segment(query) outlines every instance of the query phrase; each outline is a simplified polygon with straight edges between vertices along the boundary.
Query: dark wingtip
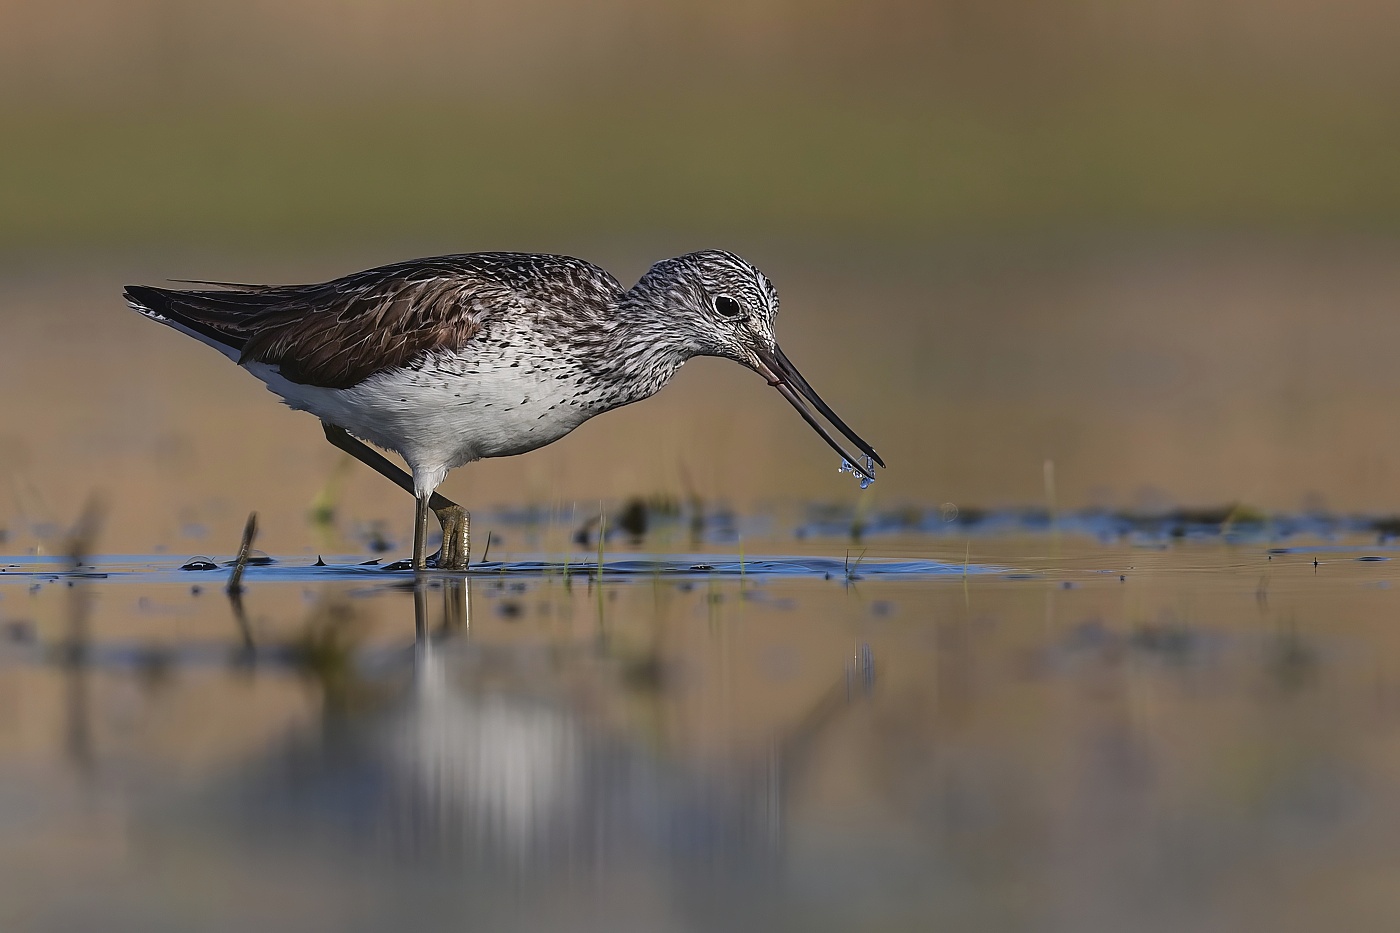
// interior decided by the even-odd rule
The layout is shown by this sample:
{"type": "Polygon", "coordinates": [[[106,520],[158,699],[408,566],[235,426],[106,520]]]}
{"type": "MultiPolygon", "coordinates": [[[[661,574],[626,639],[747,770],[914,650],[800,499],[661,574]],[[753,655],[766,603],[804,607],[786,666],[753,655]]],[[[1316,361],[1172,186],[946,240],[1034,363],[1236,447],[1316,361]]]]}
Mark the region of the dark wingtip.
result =
{"type": "Polygon", "coordinates": [[[246,335],[241,332],[236,319],[224,320],[231,317],[202,299],[202,294],[144,285],[128,285],[123,288],[123,296],[131,308],[146,317],[194,334],[210,343],[226,349],[242,350],[246,343],[246,335]]]}
{"type": "Polygon", "coordinates": [[[125,285],[122,294],[129,305],[138,311],[153,312],[158,313],[163,305],[168,304],[162,290],[150,286],[134,285],[125,285]]]}

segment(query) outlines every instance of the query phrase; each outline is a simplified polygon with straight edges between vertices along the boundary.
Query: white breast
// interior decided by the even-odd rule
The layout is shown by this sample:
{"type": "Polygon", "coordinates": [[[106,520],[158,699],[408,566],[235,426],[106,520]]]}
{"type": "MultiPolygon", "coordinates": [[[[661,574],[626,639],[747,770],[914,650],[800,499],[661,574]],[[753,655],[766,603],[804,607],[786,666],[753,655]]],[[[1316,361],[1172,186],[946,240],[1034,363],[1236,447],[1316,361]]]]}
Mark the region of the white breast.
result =
{"type": "Polygon", "coordinates": [[[438,474],[477,459],[525,453],[558,439],[601,410],[576,364],[566,358],[527,360],[507,347],[487,358],[443,354],[429,360],[425,366],[385,371],[348,390],[298,385],[280,377],[274,367],[254,363],[247,367],[294,409],[307,411],[381,447],[401,453],[415,473],[438,474]]]}

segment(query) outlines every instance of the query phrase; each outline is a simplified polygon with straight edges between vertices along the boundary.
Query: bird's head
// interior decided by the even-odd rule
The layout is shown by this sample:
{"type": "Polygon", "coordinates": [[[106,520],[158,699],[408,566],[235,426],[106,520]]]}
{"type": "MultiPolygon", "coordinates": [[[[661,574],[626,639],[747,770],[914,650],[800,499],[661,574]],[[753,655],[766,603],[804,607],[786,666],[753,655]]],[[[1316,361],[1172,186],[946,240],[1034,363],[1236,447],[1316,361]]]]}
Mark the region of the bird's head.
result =
{"type": "Polygon", "coordinates": [[[884,462],[869,444],[853,432],[814,391],[777,345],[774,326],[779,307],[778,293],[769,279],[754,266],[733,253],[721,250],[701,250],[656,263],[631,291],[666,318],[667,326],[684,342],[688,355],[730,358],[759,374],[786,398],[862,480],[873,480],[869,460],[883,468],[884,462]],[[861,451],[859,456],[848,453],[817,418],[818,413],[861,451]]]}

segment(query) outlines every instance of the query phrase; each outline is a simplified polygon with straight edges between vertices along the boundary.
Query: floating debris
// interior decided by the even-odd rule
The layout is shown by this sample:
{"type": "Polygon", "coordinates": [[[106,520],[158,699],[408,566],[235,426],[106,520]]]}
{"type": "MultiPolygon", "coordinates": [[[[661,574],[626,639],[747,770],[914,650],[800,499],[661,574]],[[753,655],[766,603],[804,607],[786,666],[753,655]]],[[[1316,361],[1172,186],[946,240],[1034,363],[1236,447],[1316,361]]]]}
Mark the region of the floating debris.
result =
{"type": "Polygon", "coordinates": [[[257,516],[254,512],[249,514],[242,537],[239,552],[226,586],[226,592],[232,597],[238,596],[242,591],[242,578],[246,567],[250,563],[251,547],[256,535],[257,527],[257,516]]]}
{"type": "Polygon", "coordinates": [[[640,542],[646,534],[649,526],[649,511],[647,502],[639,498],[632,498],[625,504],[616,521],[619,528],[627,533],[634,542],[640,542]]]}
{"type": "MultiPolygon", "coordinates": [[[[246,559],[245,564],[251,566],[263,566],[272,565],[278,561],[274,558],[262,551],[254,549],[249,551],[246,559]]],[[[224,566],[233,567],[238,563],[237,557],[235,560],[227,562],[224,566]]]]}

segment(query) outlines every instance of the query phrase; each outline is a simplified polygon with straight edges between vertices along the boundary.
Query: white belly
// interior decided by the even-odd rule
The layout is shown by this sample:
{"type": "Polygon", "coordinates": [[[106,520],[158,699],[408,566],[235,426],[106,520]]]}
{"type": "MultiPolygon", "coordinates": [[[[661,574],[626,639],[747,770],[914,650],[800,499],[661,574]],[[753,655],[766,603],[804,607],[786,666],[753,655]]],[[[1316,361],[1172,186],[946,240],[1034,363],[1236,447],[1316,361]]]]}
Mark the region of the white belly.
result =
{"type": "Polygon", "coordinates": [[[273,368],[257,363],[247,367],[294,409],[305,410],[369,442],[401,454],[415,473],[444,475],[446,471],[476,459],[524,453],[559,439],[595,413],[576,384],[579,372],[567,364],[537,366],[511,365],[509,361],[461,361],[446,359],[423,369],[407,369],[381,373],[347,390],[298,385],[280,377],[273,368]]]}

